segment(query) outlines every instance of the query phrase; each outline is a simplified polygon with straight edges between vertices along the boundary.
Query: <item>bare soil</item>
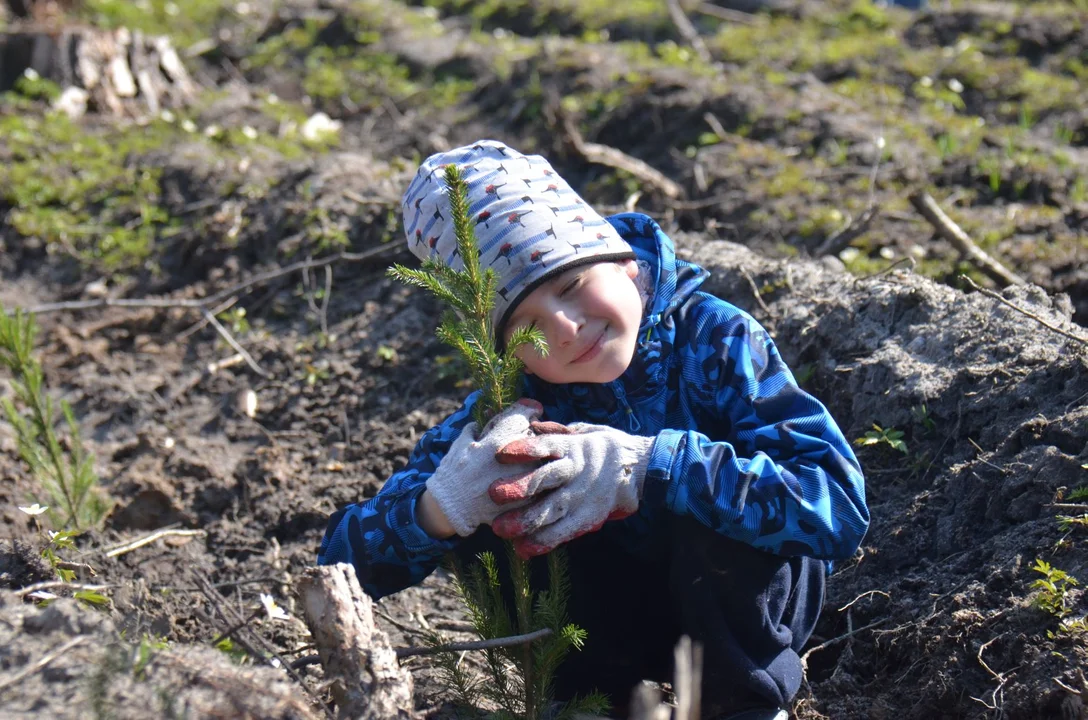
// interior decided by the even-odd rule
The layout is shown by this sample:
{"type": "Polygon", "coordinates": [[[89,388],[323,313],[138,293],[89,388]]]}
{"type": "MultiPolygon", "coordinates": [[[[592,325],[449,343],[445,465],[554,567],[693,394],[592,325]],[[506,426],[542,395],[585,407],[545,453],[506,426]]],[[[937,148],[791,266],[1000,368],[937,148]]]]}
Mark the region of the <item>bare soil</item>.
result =
{"type": "MultiPolygon", "coordinates": [[[[1068,497],[1088,484],[1088,220],[1085,95],[1076,73],[1088,50],[1087,18],[1042,4],[956,2],[914,15],[837,2],[789,5],[734,26],[693,13],[718,64],[698,64],[665,14],[559,12],[557,3],[500,3],[491,15],[442,1],[423,9],[387,0],[292,2],[215,15],[211,46],[185,60],[203,93],[201,103],[144,124],[92,112],[76,125],[81,138],[164,131],[167,142],[117,159],[122,169],[156,172],[158,191],[143,199],[165,213],[145,259],[108,266],[101,233],[139,223],[139,210],[88,200],[92,236],[31,233],[19,213],[53,206],[31,194],[0,193],[0,305],[8,309],[97,296],[201,298],[309,256],[374,250],[366,260],[333,262],[329,292],[323,270],[281,276],[237,293],[247,324],[234,329],[265,375],[242,364],[208,370],[234,353],[191,309],[105,309],[40,313],[38,351],[52,395],[70,401],[114,509],[103,527],[83,534],[63,560],[87,565],[77,580],[107,586],[108,607],[94,609],[67,598],[35,605],[16,592],[53,575],[40,558],[44,535],[19,508],[39,497],[7,426],[0,426],[0,702],[5,717],[321,717],[330,703],[319,663],[286,675],[280,666],[313,652],[293,591],[294,577],[313,562],[330,512],[372,495],[407,458],[418,436],[454,409],[466,393],[450,350],[433,338],[437,304],[384,276],[391,261],[409,262],[397,216],[400,193],[423,155],[488,135],[545,155],[603,212],[633,206],[660,219],[684,256],[713,271],[708,288],[764,322],[803,384],[827,404],[851,440],[878,426],[903,430],[907,453],[879,445],[859,448],[874,523],[857,557],[836,567],[794,714],[800,718],[1081,718],[1088,645],[1082,625],[1088,606],[1079,585],[1067,588],[1065,622],[1036,607],[1039,558],[1077,578],[1088,577],[1085,524],[1058,522],[1086,512],[1068,497]],[[961,271],[993,287],[910,209],[906,196],[929,190],[980,244],[1033,284],[1004,290],[1008,304],[964,287],[961,271]],[[552,96],[577,117],[580,133],[647,162],[681,184],[688,197],[673,201],[625,173],[581,159],[555,122],[552,96]],[[262,592],[273,596],[290,618],[255,616],[230,653],[208,646],[231,625],[220,613],[254,614],[262,592]],[[302,145],[284,127],[319,110],[344,123],[336,144],[302,145]],[[202,530],[107,558],[108,548],[164,528],[202,530]],[[869,206],[880,210],[844,251],[819,252],[869,206]],[[889,45],[877,54],[844,43],[850,34],[889,45]],[[258,398],[253,418],[243,410],[248,391],[258,398]],[[989,64],[975,77],[976,63],[964,41],[989,64]]],[[[424,629],[466,639],[464,613],[442,572],[377,604],[394,646],[418,644],[424,629]]],[[[418,711],[446,716],[450,700],[427,659],[411,658],[418,711]]],[[[43,100],[0,96],[0,114],[46,120],[43,100]]],[[[20,159],[17,139],[0,135],[0,161],[20,159]]],[[[66,164],[62,180],[90,171],[66,164]]]]}

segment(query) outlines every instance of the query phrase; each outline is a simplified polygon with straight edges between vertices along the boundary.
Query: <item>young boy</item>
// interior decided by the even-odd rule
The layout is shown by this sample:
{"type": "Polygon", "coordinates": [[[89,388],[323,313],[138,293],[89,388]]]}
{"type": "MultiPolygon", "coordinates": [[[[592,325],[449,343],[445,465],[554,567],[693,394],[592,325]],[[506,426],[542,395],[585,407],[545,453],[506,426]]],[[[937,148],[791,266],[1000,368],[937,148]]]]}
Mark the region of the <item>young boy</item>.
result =
{"type": "Polygon", "coordinates": [[[555,678],[558,698],[598,689],[609,694],[619,717],[641,679],[670,680],[672,648],[683,633],[704,645],[703,716],[709,718],[781,719],[803,680],[799,653],[815,626],[822,602],[827,561],[852,557],[869,525],[862,473],[849,444],[822,404],[799,388],[764,328],[740,309],[698,290],[708,273],[675,257],[672,242],[649,217],[633,213],[602,219],[538,156],[525,156],[496,141],[484,141],[427,158],[404,196],[404,221],[409,245],[418,256],[459,262],[441,169],[456,162],[467,182],[482,264],[497,271],[500,289],[493,317],[500,338],[530,323],[543,332],[550,352],[544,357],[526,345],[517,351],[527,367],[523,398],[480,431],[470,420],[477,393],[470,395],[463,407],[421,438],[404,469],[394,474],[376,497],[333,514],[317,562],[352,562],[366,591],[376,599],[422,581],[449,550],[467,560],[488,549],[504,559],[500,537],[512,540],[520,556],[533,557],[564,545],[571,577],[570,620],[589,631],[585,650],[571,653],[555,678]]]}

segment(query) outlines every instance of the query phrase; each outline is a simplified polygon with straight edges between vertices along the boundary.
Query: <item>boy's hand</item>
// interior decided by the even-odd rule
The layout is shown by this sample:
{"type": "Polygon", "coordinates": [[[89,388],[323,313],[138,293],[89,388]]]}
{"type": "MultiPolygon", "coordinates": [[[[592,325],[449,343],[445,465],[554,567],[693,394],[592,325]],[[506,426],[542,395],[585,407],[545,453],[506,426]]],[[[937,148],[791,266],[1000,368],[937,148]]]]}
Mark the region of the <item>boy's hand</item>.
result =
{"type": "Polygon", "coordinates": [[[553,491],[528,506],[499,515],[491,525],[497,536],[514,539],[515,550],[523,558],[543,554],[576,537],[599,529],[606,521],[627,517],[637,510],[646,468],[654,438],[631,435],[611,427],[578,423],[567,426],[552,422],[533,422],[532,429],[538,434],[509,442],[495,456],[504,463],[520,463],[544,460],[545,464],[529,473],[496,481],[489,490],[490,498],[500,505],[527,501],[546,489],[553,491]]]}
{"type": "Polygon", "coordinates": [[[531,422],[541,416],[543,409],[539,402],[527,399],[521,399],[493,418],[478,437],[476,423],[467,424],[426,484],[427,490],[455,532],[461,536],[471,535],[479,525],[490,523],[503,509],[490,499],[487,488],[500,478],[509,478],[512,473],[532,471],[533,465],[500,464],[496,456],[498,450],[514,440],[528,437],[531,422]]]}

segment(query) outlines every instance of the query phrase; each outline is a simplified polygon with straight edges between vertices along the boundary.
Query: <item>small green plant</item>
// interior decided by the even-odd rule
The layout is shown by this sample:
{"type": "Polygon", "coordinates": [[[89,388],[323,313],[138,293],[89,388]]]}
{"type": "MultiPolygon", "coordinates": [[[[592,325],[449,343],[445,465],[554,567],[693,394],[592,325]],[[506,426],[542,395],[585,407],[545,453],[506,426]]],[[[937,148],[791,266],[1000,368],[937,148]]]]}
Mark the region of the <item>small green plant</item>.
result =
{"type": "Polygon", "coordinates": [[[924,428],[926,432],[932,432],[936,430],[936,422],[932,417],[926,403],[916,406],[912,406],[911,412],[916,422],[924,428]]]}
{"type": "Polygon", "coordinates": [[[215,644],[215,648],[226,654],[235,664],[243,664],[248,660],[249,656],[248,652],[233,642],[231,638],[227,637],[220,640],[215,644]]]}
{"type": "Polygon", "coordinates": [[[61,566],[61,560],[57,552],[74,549],[74,539],[80,533],[73,531],[49,532],[49,541],[43,549],[41,555],[49,564],[58,578],[65,582],[71,582],[77,577],[73,570],[61,566]]]}
{"type": "Polygon", "coordinates": [[[904,432],[893,428],[884,428],[879,425],[874,423],[873,430],[867,431],[864,436],[855,440],[855,444],[864,447],[884,444],[895,450],[907,454],[908,450],[905,442],[902,438],[904,437],[904,432]]]}
{"type": "Polygon", "coordinates": [[[1077,516],[1057,515],[1057,519],[1059,527],[1063,532],[1068,532],[1076,528],[1088,528],[1088,514],[1082,514],[1077,516]]]}
{"type": "Polygon", "coordinates": [[[0,366],[7,368],[13,376],[12,385],[16,400],[22,407],[21,412],[10,398],[0,400],[7,419],[14,429],[19,453],[39,484],[51,523],[59,530],[69,529],[80,530],[98,525],[111,507],[111,502],[98,485],[98,479],[93,467],[93,458],[83,447],[76,420],[69,404],[62,400],[59,406],[68,426],[68,436],[63,443],[57,433],[53,399],[46,391],[41,365],[32,353],[37,330],[33,317],[18,311],[10,317],[0,305],[0,366]]]}
{"type": "Polygon", "coordinates": [[[138,645],[133,648],[132,655],[132,673],[134,678],[139,681],[145,679],[146,675],[146,671],[153,657],[155,651],[166,649],[169,643],[164,639],[145,634],[141,639],[138,645]]]}
{"type": "Polygon", "coordinates": [[[1034,600],[1035,606],[1060,619],[1064,618],[1071,613],[1068,595],[1071,588],[1076,587],[1078,583],[1076,579],[1065,572],[1052,566],[1042,559],[1038,559],[1032,569],[1043,576],[1032,583],[1031,588],[1040,591],[1034,600]]]}
{"type": "MultiPolygon", "coordinates": [[[[456,653],[440,654],[440,672],[447,686],[454,690],[460,702],[468,707],[478,707],[481,700],[487,700],[501,708],[501,715],[517,718],[541,718],[547,712],[552,694],[552,677],[569,649],[581,649],[586,639],[585,631],[567,621],[565,602],[571,590],[562,551],[554,551],[548,556],[549,588],[533,597],[528,591],[527,563],[519,562],[513,552],[509,553],[515,588],[515,601],[518,621],[516,628],[503,599],[497,562],[493,554],[486,552],[479,555],[479,562],[467,570],[454,565],[458,592],[465,601],[473,624],[483,637],[504,637],[545,628],[553,629],[553,634],[534,643],[532,647],[526,645],[490,649],[483,652],[490,682],[475,680],[468,675],[456,653]],[[507,672],[509,666],[517,667],[518,673],[507,672]]],[[[559,713],[552,716],[557,720],[569,720],[579,715],[605,715],[610,707],[607,697],[597,692],[582,698],[572,699],[559,713]]],[[[436,635],[430,642],[441,645],[442,639],[436,635]]]]}

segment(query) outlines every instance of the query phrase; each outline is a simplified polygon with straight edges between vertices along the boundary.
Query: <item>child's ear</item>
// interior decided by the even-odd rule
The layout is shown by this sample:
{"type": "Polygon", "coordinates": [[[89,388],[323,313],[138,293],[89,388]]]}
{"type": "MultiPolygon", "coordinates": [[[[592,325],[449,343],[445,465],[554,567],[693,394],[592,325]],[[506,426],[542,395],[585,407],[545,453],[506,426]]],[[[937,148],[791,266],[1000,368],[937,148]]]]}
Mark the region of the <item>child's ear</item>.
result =
{"type": "Polygon", "coordinates": [[[634,280],[638,274],[638,267],[637,262],[633,259],[630,259],[622,261],[621,266],[624,271],[629,278],[629,279],[634,280]]]}

